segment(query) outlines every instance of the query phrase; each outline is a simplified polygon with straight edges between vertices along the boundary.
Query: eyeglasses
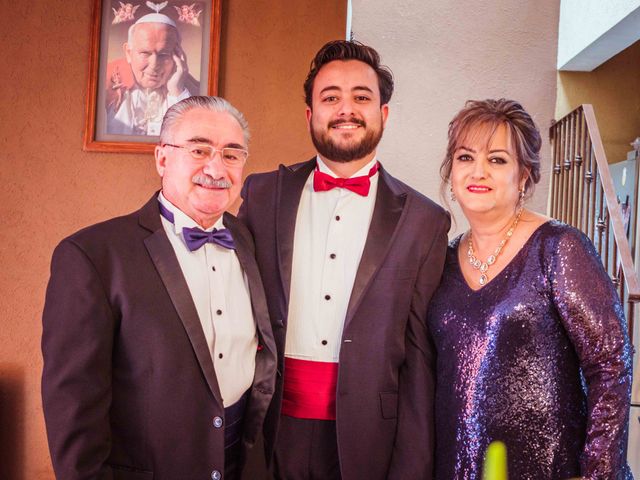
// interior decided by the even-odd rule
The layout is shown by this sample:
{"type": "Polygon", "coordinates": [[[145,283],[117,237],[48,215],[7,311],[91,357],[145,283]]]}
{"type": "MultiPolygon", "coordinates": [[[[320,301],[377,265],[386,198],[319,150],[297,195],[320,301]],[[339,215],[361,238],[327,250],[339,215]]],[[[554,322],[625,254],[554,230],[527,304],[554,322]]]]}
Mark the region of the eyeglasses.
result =
{"type": "Polygon", "coordinates": [[[216,153],[220,153],[222,163],[229,167],[238,167],[244,165],[248,157],[248,151],[240,148],[225,147],[221,149],[216,149],[209,145],[205,144],[194,144],[185,146],[170,144],[162,144],[162,148],[166,146],[187,150],[194,159],[198,161],[206,161],[212,159],[216,153]]]}

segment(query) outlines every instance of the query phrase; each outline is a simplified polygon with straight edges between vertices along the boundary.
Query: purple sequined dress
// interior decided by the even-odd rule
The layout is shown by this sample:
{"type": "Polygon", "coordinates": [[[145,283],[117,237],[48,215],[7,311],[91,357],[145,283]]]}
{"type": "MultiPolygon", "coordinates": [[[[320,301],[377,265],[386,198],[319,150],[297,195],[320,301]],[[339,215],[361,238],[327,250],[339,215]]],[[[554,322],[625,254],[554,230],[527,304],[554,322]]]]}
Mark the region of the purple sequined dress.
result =
{"type": "Polygon", "coordinates": [[[556,221],[551,221],[540,226],[506,268],[477,292],[469,288],[460,271],[457,255],[459,237],[450,244],[441,285],[431,301],[429,323],[437,350],[436,427],[436,480],[480,480],[484,452],[491,441],[502,440],[507,445],[509,478],[516,480],[564,479],[581,476],[591,479],[633,479],[626,461],[627,428],[631,385],[631,351],[621,304],[593,246],[578,230],[556,221]]]}

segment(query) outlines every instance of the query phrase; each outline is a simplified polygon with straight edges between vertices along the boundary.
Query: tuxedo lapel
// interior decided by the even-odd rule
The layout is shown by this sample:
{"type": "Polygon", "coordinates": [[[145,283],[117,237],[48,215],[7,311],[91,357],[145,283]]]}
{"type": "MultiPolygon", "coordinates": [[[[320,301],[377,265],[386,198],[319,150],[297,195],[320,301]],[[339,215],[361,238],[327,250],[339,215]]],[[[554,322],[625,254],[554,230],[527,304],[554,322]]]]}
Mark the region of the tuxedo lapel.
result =
{"type": "Polygon", "coordinates": [[[245,226],[235,217],[225,212],[223,222],[226,228],[230,230],[234,239],[236,255],[248,281],[252,308],[258,329],[259,329],[262,346],[270,351],[275,355],[276,349],[271,330],[267,306],[260,275],[254,255],[255,255],[250,242],[245,235],[250,235],[245,226]]]}
{"type": "Polygon", "coordinates": [[[298,208],[303,188],[316,163],[315,158],[294,169],[280,165],[278,176],[277,195],[277,222],[276,229],[278,260],[283,291],[286,305],[288,305],[289,301],[292,266],[294,234],[298,208]]]}
{"type": "Polygon", "coordinates": [[[161,224],[159,210],[157,204],[157,196],[154,196],[141,211],[140,218],[140,224],[153,232],[144,242],[149,254],[186,331],[210,390],[221,406],[223,403],[210,353],[197,311],[187,284],[172,246],[161,224]]]}
{"type": "Polygon", "coordinates": [[[380,175],[376,197],[376,201],[371,222],[361,260],[358,267],[350,298],[345,322],[345,326],[349,323],[360,304],[362,297],[369,285],[374,275],[384,260],[393,239],[405,205],[406,197],[406,192],[395,192],[391,185],[391,179],[384,169],[380,168],[380,175]]]}
{"type": "Polygon", "coordinates": [[[255,369],[249,402],[246,408],[243,429],[244,443],[253,444],[261,431],[264,417],[270,404],[275,387],[277,364],[277,352],[271,327],[267,304],[260,275],[255,257],[253,241],[247,227],[231,214],[225,213],[223,222],[226,228],[231,231],[235,245],[235,251],[248,283],[250,294],[252,309],[259,340],[258,352],[256,354],[255,369]]]}

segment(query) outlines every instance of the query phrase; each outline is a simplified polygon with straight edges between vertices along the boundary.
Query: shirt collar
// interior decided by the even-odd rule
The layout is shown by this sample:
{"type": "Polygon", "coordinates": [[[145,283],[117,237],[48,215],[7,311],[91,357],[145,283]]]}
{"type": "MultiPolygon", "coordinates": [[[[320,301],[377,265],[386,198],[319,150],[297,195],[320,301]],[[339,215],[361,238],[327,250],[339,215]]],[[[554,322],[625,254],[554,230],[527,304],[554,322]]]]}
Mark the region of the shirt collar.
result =
{"type": "MultiPolygon", "coordinates": [[[[367,176],[372,167],[374,166],[377,161],[377,156],[373,156],[375,157],[368,163],[359,170],[349,177],[350,178],[361,176],[367,176]]],[[[325,164],[318,154],[316,157],[318,167],[321,172],[325,173],[334,177],[336,176],[334,172],[325,164]]]]}

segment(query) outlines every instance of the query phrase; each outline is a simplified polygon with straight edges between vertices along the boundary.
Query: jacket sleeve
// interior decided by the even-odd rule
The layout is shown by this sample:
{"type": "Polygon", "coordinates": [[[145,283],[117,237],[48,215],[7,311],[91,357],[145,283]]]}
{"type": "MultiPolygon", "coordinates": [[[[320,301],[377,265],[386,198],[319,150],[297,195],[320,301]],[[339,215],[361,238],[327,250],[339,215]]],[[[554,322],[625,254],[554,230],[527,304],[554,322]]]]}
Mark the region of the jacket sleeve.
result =
{"type": "Polygon", "coordinates": [[[242,187],[241,192],[241,197],[243,201],[238,212],[237,218],[241,220],[249,229],[249,215],[248,211],[249,205],[249,194],[250,184],[252,180],[252,176],[250,174],[245,180],[242,187]]]}
{"type": "Polygon", "coordinates": [[[115,325],[114,317],[98,273],[88,257],[73,241],[65,240],[56,249],[53,256],[43,315],[42,349],[44,362],[42,385],[43,406],[50,451],[56,477],[71,480],[112,478],[111,470],[105,463],[110,453],[111,445],[109,415],[111,400],[111,363],[115,325]]]}
{"type": "Polygon", "coordinates": [[[588,413],[586,439],[580,463],[582,476],[590,479],[603,478],[627,479],[632,477],[626,462],[626,449],[631,387],[632,351],[627,333],[622,305],[595,249],[588,238],[576,230],[570,229],[559,240],[549,274],[554,302],[563,324],[578,356],[587,387],[587,403],[588,413]]]}
{"type": "Polygon", "coordinates": [[[405,346],[406,358],[399,375],[398,425],[388,478],[392,480],[413,479],[429,480],[433,478],[435,437],[434,418],[435,369],[436,360],[435,351],[427,325],[427,318],[428,303],[440,280],[445,262],[447,243],[447,235],[450,225],[450,218],[443,216],[428,252],[420,267],[414,288],[405,337],[405,346]]]}

